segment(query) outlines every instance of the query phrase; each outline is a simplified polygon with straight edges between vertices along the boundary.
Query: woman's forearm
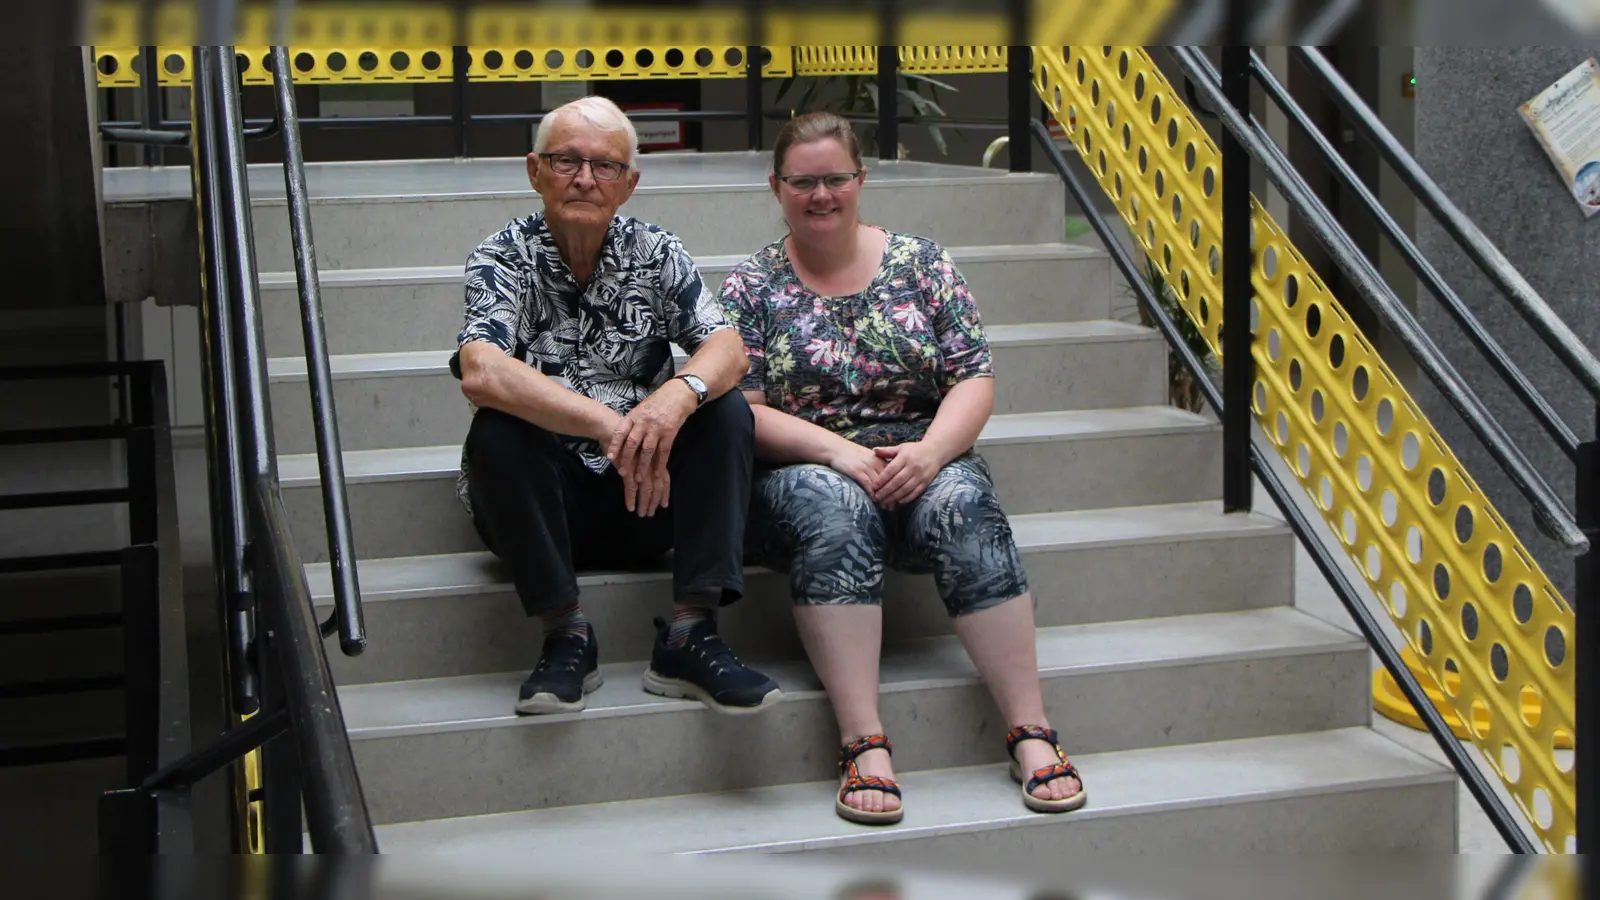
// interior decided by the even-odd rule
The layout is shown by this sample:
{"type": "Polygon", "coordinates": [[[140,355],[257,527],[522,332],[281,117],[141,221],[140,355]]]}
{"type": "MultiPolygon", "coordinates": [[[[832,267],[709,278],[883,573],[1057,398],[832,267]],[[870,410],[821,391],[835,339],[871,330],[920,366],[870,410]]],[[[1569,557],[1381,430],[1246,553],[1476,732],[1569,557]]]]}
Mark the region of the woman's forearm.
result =
{"type": "Polygon", "coordinates": [[[846,439],[828,430],[766,405],[764,395],[747,391],[746,395],[755,417],[755,454],[762,461],[779,464],[798,463],[812,463],[827,465],[842,444],[849,443],[846,439]]]}
{"type": "Polygon", "coordinates": [[[938,448],[942,464],[946,464],[971,449],[991,416],[994,405],[994,379],[989,377],[976,377],[960,382],[944,397],[922,442],[938,448]]]}

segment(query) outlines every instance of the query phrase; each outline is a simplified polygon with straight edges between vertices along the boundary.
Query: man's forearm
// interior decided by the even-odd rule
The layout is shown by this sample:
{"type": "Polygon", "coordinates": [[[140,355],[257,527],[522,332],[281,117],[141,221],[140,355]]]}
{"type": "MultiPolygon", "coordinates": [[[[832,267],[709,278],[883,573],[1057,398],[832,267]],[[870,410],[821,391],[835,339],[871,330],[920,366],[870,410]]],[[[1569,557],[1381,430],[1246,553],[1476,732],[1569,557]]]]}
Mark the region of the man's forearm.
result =
{"type": "Polygon", "coordinates": [[[552,432],[601,440],[611,433],[617,415],[603,404],[565,387],[530,366],[509,357],[492,345],[469,344],[462,348],[461,360],[463,393],[477,406],[494,409],[517,417],[552,432]]]}
{"type": "Polygon", "coordinates": [[[749,365],[742,341],[737,332],[730,328],[715,333],[703,341],[678,374],[693,374],[705,382],[708,394],[708,400],[717,398],[734,389],[747,372],[749,365]]]}

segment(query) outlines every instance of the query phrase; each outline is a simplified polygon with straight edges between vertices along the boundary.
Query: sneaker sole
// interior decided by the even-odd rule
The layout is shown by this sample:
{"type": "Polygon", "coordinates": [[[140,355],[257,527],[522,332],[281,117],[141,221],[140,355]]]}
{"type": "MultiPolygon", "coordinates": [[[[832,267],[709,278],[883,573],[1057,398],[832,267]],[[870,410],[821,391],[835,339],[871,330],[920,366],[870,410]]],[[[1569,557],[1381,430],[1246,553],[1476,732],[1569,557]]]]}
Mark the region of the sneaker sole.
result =
{"type": "Polygon", "coordinates": [[[602,673],[596,670],[585,677],[582,687],[583,694],[577,701],[563,702],[553,694],[548,692],[541,692],[525,700],[519,699],[515,707],[517,714],[532,715],[551,714],[583,711],[586,707],[588,694],[598,689],[605,682],[602,673]]]}
{"type": "Polygon", "coordinates": [[[684,680],[664,677],[652,670],[647,670],[643,677],[643,689],[648,693],[670,698],[696,700],[712,710],[727,715],[750,715],[761,711],[779,702],[782,698],[781,690],[775,687],[764,696],[758,704],[750,706],[731,706],[717,702],[700,686],[684,680]]]}

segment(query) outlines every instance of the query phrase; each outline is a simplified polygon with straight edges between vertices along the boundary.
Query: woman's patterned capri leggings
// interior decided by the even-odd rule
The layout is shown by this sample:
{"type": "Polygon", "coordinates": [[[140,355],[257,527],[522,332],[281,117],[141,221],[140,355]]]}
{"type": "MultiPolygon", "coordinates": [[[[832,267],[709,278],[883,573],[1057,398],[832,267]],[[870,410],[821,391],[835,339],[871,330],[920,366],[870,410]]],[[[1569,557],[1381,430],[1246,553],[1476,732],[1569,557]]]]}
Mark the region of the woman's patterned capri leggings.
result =
{"type": "Polygon", "coordinates": [[[952,618],[991,607],[1028,592],[1027,581],[1007,518],[999,505],[986,462],[971,452],[943,467],[920,498],[891,512],[877,507],[858,483],[826,466],[802,463],[756,472],[747,545],[752,561],[788,573],[794,603],[804,605],[881,604],[886,567],[913,573],[932,573],[940,596],[952,618]]]}

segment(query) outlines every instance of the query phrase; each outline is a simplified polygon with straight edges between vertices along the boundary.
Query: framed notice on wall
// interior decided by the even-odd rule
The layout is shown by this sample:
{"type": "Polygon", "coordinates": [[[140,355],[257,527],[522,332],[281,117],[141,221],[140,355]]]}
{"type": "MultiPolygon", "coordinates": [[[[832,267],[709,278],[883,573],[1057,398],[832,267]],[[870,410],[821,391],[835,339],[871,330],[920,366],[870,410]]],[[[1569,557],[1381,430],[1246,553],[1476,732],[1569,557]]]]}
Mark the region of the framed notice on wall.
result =
{"type": "MultiPolygon", "coordinates": [[[[686,146],[682,121],[634,121],[641,151],[682,149],[686,146]]],[[[674,102],[642,102],[621,104],[621,108],[627,113],[649,111],[682,111],[685,103],[673,101],[674,102]]]]}
{"type": "Polygon", "coordinates": [[[1600,213],[1600,61],[1591,58],[1519,108],[1521,114],[1545,150],[1587,218],[1600,213]]]}

